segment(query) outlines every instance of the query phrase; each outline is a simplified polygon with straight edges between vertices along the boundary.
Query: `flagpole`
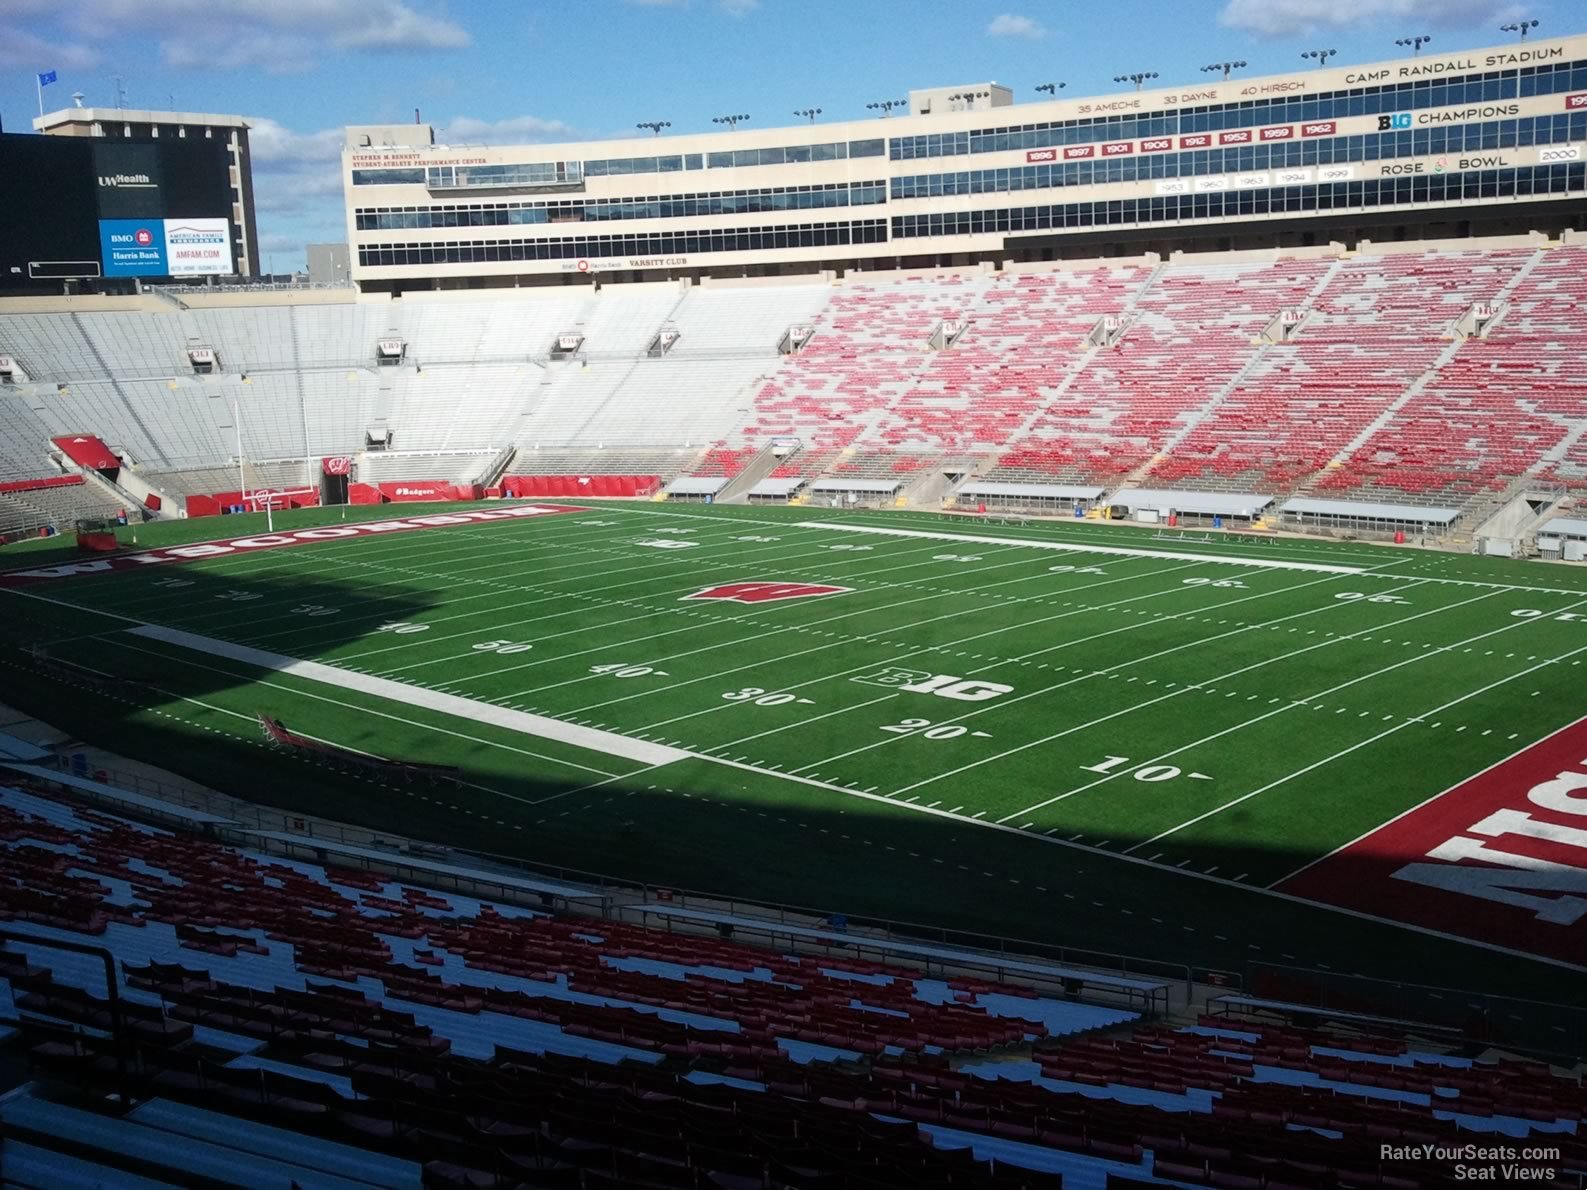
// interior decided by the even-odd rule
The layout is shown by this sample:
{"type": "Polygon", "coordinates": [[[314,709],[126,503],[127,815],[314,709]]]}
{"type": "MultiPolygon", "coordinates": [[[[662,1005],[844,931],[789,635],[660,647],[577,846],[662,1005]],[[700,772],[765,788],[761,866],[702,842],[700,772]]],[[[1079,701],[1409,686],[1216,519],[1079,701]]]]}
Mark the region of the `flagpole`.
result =
{"type": "Polygon", "coordinates": [[[38,113],[41,118],[44,114],[44,107],[42,99],[42,87],[43,85],[42,76],[39,72],[35,72],[36,82],[36,88],[38,99],[38,113]]]}

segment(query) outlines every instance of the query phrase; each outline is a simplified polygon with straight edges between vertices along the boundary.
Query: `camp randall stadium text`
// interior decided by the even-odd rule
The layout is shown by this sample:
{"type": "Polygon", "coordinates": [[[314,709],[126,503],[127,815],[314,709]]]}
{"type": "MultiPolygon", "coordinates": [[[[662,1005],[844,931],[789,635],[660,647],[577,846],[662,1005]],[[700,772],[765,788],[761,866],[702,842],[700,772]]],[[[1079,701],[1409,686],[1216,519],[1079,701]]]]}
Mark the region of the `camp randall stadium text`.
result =
{"type": "Polygon", "coordinates": [[[1547,46],[1534,49],[1498,52],[1487,55],[1480,60],[1474,56],[1415,63],[1399,67],[1349,73],[1346,77],[1347,84],[1382,81],[1394,76],[1405,79],[1484,69],[1497,69],[1562,58],[1565,52],[1561,46],[1547,46]]]}

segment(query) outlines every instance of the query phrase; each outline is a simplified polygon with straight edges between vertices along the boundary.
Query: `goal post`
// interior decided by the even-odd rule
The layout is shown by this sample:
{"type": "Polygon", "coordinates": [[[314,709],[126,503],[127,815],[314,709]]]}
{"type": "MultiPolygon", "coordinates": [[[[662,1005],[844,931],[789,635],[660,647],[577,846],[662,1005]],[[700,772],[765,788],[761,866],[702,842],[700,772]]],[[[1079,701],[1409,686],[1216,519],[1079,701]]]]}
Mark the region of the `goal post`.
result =
{"type": "Polygon", "coordinates": [[[282,489],[259,488],[249,492],[243,492],[243,506],[253,511],[265,511],[267,516],[267,531],[273,532],[273,516],[275,511],[294,508],[295,499],[313,497],[317,500],[318,490],[310,488],[282,489]]]}

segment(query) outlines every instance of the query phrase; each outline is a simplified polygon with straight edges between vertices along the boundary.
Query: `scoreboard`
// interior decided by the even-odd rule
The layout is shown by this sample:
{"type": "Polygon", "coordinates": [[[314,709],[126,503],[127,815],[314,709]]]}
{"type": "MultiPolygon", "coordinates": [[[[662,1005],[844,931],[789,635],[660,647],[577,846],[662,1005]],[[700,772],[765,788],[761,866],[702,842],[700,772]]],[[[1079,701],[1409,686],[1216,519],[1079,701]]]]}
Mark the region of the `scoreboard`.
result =
{"type": "Polygon", "coordinates": [[[236,229],[231,217],[230,154],[225,142],[210,139],[112,140],[98,138],[0,134],[0,177],[5,178],[4,221],[0,223],[0,289],[28,290],[58,279],[229,275],[235,272],[233,245],[236,229]]]}

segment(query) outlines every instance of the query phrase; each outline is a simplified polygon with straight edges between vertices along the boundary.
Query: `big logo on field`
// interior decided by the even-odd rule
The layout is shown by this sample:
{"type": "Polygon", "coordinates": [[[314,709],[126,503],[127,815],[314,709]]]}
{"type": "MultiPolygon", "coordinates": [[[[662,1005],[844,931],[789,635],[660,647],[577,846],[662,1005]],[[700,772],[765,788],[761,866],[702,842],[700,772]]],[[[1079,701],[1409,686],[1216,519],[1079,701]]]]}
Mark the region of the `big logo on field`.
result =
{"type": "Polygon", "coordinates": [[[717,600],[753,604],[818,597],[852,592],[852,588],[829,585],[761,580],[757,581],[742,581],[710,587],[682,597],[683,600],[717,600]]]}

